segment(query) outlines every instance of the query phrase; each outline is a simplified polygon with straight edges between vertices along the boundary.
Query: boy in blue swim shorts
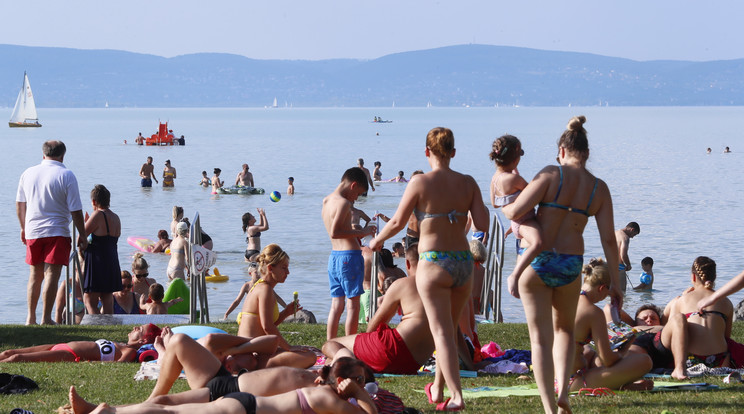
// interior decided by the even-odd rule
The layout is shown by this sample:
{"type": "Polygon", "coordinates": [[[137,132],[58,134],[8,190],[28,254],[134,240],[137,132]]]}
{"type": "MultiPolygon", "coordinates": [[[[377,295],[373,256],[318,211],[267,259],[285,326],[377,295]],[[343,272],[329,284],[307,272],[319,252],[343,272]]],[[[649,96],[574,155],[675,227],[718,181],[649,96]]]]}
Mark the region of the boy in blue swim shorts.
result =
{"type": "Polygon", "coordinates": [[[360,296],[363,292],[364,264],[359,239],[375,233],[375,228],[370,226],[359,229],[352,228],[351,209],[352,203],[368,189],[367,177],[364,171],[356,166],[346,171],[336,189],[323,200],[322,215],[324,224],[332,243],[332,250],[328,264],[328,272],[330,289],[332,301],[327,324],[327,340],[337,337],[340,317],[344,311],[345,305],[348,309],[345,325],[346,335],[357,334],[360,303],[360,296]]]}

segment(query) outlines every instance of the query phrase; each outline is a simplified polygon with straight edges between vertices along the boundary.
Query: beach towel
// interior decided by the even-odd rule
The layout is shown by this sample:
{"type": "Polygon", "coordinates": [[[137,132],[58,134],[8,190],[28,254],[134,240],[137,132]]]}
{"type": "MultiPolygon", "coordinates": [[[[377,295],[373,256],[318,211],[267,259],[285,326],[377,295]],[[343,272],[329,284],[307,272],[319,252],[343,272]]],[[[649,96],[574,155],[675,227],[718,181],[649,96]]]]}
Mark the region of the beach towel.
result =
{"type": "MultiPolygon", "coordinates": [[[[145,380],[157,380],[159,376],[160,366],[157,362],[157,360],[152,361],[142,362],[139,369],[134,376],[134,380],[138,381],[145,380]]],[[[178,378],[186,378],[185,372],[182,371],[178,378]]]]}

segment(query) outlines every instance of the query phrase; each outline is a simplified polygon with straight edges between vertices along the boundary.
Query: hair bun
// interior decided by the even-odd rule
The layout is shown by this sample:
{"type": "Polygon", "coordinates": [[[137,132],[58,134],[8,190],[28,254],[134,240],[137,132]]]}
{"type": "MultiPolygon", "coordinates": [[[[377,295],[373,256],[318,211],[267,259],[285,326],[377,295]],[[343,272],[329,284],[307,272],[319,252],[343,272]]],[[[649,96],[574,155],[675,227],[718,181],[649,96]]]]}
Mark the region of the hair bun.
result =
{"type": "Polygon", "coordinates": [[[571,131],[577,131],[583,128],[583,125],[586,121],[586,117],[582,115],[580,116],[576,116],[571,118],[567,126],[567,129],[571,131]]]}

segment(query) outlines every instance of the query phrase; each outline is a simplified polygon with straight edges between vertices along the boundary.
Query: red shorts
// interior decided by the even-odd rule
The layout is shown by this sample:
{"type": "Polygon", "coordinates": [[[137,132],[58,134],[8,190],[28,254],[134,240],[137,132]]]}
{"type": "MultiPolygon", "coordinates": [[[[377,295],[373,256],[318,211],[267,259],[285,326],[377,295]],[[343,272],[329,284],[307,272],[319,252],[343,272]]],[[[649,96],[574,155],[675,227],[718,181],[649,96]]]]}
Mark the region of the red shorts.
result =
{"type": "Polygon", "coordinates": [[[57,236],[35,239],[27,239],[26,244],[27,248],[26,253],[26,263],[30,265],[36,265],[40,263],[46,263],[56,265],[65,265],[69,264],[71,248],[71,237],[66,237],[57,236]]]}
{"type": "Polygon", "coordinates": [[[364,362],[368,365],[377,373],[401,374],[408,375],[416,374],[421,365],[413,357],[397,330],[389,328],[386,324],[381,324],[375,332],[358,334],[354,343],[354,353],[356,357],[364,362]]]}

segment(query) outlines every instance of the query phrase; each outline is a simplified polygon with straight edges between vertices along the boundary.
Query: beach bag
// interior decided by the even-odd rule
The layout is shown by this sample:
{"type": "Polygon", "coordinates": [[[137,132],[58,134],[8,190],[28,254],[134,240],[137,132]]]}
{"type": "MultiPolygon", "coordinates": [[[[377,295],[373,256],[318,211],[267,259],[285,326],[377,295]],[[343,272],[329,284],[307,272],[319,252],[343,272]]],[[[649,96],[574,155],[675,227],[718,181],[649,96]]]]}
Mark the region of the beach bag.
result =
{"type": "Polygon", "coordinates": [[[381,388],[378,388],[377,392],[372,398],[379,414],[398,414],[404,412],[405,407],[401,399],[397,395],[381,388]]]}
{"type": "Polygon", "coordinates": [[[24,394],[36,389],[38,389],[38,385],[33,380],[21,375],[15,375],[7,373],[0,373],[0,394],[24,394]]]}

